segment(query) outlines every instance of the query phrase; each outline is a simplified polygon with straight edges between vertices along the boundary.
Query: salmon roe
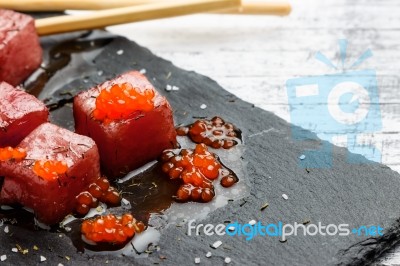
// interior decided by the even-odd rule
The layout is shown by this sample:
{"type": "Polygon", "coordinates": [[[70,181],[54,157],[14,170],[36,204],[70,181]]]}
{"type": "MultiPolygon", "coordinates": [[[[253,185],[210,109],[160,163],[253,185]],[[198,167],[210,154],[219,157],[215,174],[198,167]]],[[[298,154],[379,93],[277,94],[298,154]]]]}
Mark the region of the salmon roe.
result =
{"type": "Polygon", "coordinates": [[[184,136],[188,135],[193,142],[198,143],[203,143],[213,148],[218,149],[220,148],[229,149],[236,145],[240,142],[240,130],[236,128],[233,124],[225,122],[222,118],[216,116],[209,120],[201,119],[203,120],[198,120],[192,124],[188,126],[179,127],[176,129],[178,136],[184,136]]]}
{"type": "Polygon", "coordinates": [[[116,189],[110,185],[109,181],[104,177],[99,177],[95,183],[90,184],[88,190],[81,193],[76,197],[77,203],[75,210],[77,214],[81,215],[85,215],[89,212],[90,208],[94,208],[98,206],[99,202],[103,202],[110,206],[116,206],[120,203],[121,199],[120,193],[116,189]]]}
{"type": "Polygon", "coordinates": [[[66,163],[62,161],[49,160],[47,161],[43,160],[39,160],[34,163],[33,168],[33,172],[40,177],[47,180],[53,180],[58,178],[58,176],[66,173],[68,169],[68,167],[66,163]]]}
{"type": "Polygon", "coordinates": [[[7,147],[3,148],[0,148],[0,161],[3,161],[14,160],[18,162],[21,161],[26,158],[27,154],[26,150],[21,148],[18,148],[7,147]]]}
{"type": "Polygon", "coordinates": [[[142,111],[147,112],[154,109],[154,99],[155,93],[154,89],[146,89],[142,91],[128,83],[123,83],[119,84],[114,84],[109,88],[101,90],[100,94],[97,97],[95,102],[96,106],[93,112],[93,118],[100,121],[109,122],[115,120],[128,118],[134,111],[142,111]]]}
{"type": "Polygon", "coordinates": [[[173,150],[167,150],[163,152],[161,159],[163,162],[162,171],[168,175],[170,179],[180,179],[183,183],[176,193],[176,199],[180,201],[187,201],[208,202],[212,200],[215,195],[213,181],[221,177],[221,185],[225,187],[229,187],[238,182],[238,178],[228,169],[223,166],[218,160],[216,155],[208,151],[206,144],[197,144],[194,150],[186,149],[182,149],[179,153],[175,153],[173,150]]]}
{"type": "Polygon", "coordinates": [[[125,214],[121,217],[110,214],[102,216],[96,218],[83,221],[81,228],[81,232],[85,237],[87,239],[97,243],[101,242],[118,244],[122,244],[133,237],[135,233],[139,233],[145,230],[145,226],[142,222],[138,222],[131,214],[125,214]]]}

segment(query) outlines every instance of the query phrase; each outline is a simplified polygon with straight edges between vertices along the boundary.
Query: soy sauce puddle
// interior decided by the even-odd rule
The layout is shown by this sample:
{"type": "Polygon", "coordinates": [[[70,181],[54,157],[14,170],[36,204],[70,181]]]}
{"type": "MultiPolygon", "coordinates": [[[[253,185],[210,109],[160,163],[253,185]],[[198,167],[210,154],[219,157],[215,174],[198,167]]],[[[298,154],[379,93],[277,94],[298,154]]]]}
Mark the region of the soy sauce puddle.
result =
{"type": "Polygon", "coordinates": [[[24,86],[25,90],[42,100],[51,111],[50,116],[53,123],[74,131],[74,126],[72,114],[71,104],[75,95],[82,91],[87,89],[98,83],[102,82],[105,78],[94,64],[94,60],[114,38],[112,35],[103,33],[98,31],[91,32],[80,33],[74,38],[70,37],[62,42],[57,41],[55,46],[51,37],[42,38],[41,43],[45,50],[43,63],[40,68],[36,71],[25,81],[24,86]]]}
{"type": "MultiPolygon", "coordinates": [[[[246,177],[246,166],[242,158],[244,151],[244,145],[240,144],[228,150],[208,148],[210,151],[216,153],[223,164],[232,170],[239,177],[239,182],[229,188],[224,188],[219,184],[219,180],[214,182],[216,195],[210,203],[176,203],[173,198],[180,184],[178,181],[171,181],[161,170],[161,163],[156,162],[148,164],[145,168],[133,171],[124,178],[114,184],[122,193],[122,197],[129,203],[129,207],[123,205],[117,208],[103,209],[99,212],[92,210],[91,215],[100,215],[104,213],[112,213],[117,215],[129,212],[137,219],[145,223],[148,227],[145,232],[135,235],[132,241],[120,246],[104,245],[88,245],[81,238],[80,229],[81,219],[74,218],[70,220],[61,227],[51,227],[50,231],[58,234],[62,232],[70,238],[77,250],[89,254],[143,257],[147,255],[146,250],[151,249],[156,250],[155,245],[163,231],[170,226],[181,226],[193,219],[199,221],[206,218],[211,212],[226,205],[229,200],[236,200],[249,195],[249,188],[246,177]]],[[[81,81],[85,82],[86,77],[90,76],[93,83],[101,83],[105,77],[99,77],[98,70],[93,63],[94,58],[103,51],[104,47],[113,40],[113,37],[93,34],[81,34],[75,39],[70,39],[55,45],[45,57],[43,67],[35,72],[25,84],[26,90],[45,102],[51,110],[52,122],[74,131],[74,125],[70,103],[76,93],[95,85],[88,83],[83,87],[81,81]]],[[[18,226],[34,230],[41,230],[33,218],[33,214],[19,208],[7,210],[0,210],[0,220],[13,225],[16,220],[18,226]]],[[[194,148],[195,144],[186,137],[178,137],[178,141],[183,148],[194,148]]]]}
{"type": "Polygon", "coordinates": [[[39,69],[34,73],[25,81],[24,86],[25,90],[42,100],[51,108],[55,109],[58,105],[58,101],[71,99],[78,91],[72,89],[72,91],[62,91],[64,86],[69,84],[75,80],[83,80],[98,71],[93,62],[96,56],[104,49],[101,49],[111,42],[114,38],[110,37],[96,38],[96,34],[89,32],[81,34],[78,38],[63,42],[51,48],[49,52],[45,56],[44,61],[39,69]],[[71,97],[62,97],[68,95],[71,97]]]}

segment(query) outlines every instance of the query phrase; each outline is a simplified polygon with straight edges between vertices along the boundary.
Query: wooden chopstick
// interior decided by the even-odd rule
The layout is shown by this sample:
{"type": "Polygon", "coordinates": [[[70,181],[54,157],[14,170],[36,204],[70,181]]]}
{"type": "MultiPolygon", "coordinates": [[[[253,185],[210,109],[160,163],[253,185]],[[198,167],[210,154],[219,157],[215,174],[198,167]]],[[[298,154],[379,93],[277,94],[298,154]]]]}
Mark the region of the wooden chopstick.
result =
{"type": "Polygon", "coordinates": [[[97,11],[88,14],[80,15],[69,15],[40,19],[36,20],[36,27],[37,31],[40,36],[66,32],[90,29],[102,28],[107,26],[126,23],[178,16],[196,13],[208,12],[225,8],[238,8],[240,5],[240,0],[183,0],[179,1],[167,2],[167,1],[135,6],[131,6],[97,11]]]}
{"type": "Polygon", "coordinates": [[[248,15],[277,15],[282,16],[289,15],[291,11],[291,6],[288,2],[280,1],[273,2],[265,1],[242,0],[242,5],[238,8],[230,8],[225,10],[213,11],[213,13],[239,14],[248,15]]]}
{"type": "MultiPolygon", "coordinates": [[[[53,11],[76,10],[94,10],[109,9],[130,6],[142,5],[144,4],[166,2],[174,2],[174,0],[13,0],[0,0],[0,7],[20,11],[53,11]]],[[[241,6],[239,7],[221,9],[220,11],[213,11],[216,13],[242,14],[263,15],[288,15],[291,11],[291,5],[286,1],[274,1],[276,2],[257,0],[242,0],[241,6]]]]}
{"type": "MultiPolygon", "coordinates": [[[[74,10],[93,10],[110,9],[128,6],[140,5],[155,2],[150,0],[0,0],[0,8],[12,9],[18,11],[62,11],[71,9],[74,10]]],[[[157,2],[164,2],[161,0],[157,2]]]]}

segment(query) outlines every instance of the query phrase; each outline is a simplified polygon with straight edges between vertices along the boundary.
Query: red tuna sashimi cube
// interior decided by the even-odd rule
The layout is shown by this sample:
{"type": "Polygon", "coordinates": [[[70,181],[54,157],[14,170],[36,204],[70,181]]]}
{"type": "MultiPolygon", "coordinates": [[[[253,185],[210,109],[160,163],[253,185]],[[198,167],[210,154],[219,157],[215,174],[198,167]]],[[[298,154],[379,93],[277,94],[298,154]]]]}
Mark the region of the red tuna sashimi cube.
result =
{"type": "Polygon", "coordinates": [[[49,112],[45,105],[40,100],[18,88],[15,88],[4,82],[0,82],[0,147],[9,146],[16,146],[33,130],[40,125],[48,121],[49,112]]]}
{"type": "Polygon", "coordinates": [[[54,224],[59,222],[67,215],[73,211],[77,204],[76,196],[83,191],[87,190],[90,184],[96,181],[100,174],[100,167],[98,150],[94,141],[88,137],[79,135],[72,132],[49,123],[45,123],[38,127],[19,144],[17,148],[25,149],[27,155],[25,159],[19,162],[13,160],[0,162],[0,176],[5,176],[0,195],[0,204],[12,205],[17,204],[33,209],[38,220],[47,224],[54,224]],[[45,178],[37,174],[35,167],[36,163],[42,161],[53,161],[66,163],[67,169],[65,173],[57,175],[55,178],[45,178]]]}
{"type": "Polygon", "coordinates": [[[161,155],[162,151],[176,146],[176,135],[171,107],[165,98],[158,93],[150,82],[140,72],[133,71],[124,74],[112,80],[77,95],[74,100],[74,106],[75,128],[77,133],[91,137],[99,147],[102,171],[110,178],[120,177],[150,161],[156,159],[161,155]],[[120,100],[116,101],[121,104],[120,110],[116,103],[108,105],[101,109],[97,99],[100,97],[120,100]],[[134,95],[133,102],[129,106],[126,102],[132,100],[125,95],[134,95]],[[141,102],[137,105],[136,99],[141,102]]]}
{"type": "Polygon", "coordinates": [[[27,15],[8,10],[0,9],[0,81],[5,81],[15,86],[19,84],[23,81],[40,66],[42,59],[42,51],[36,31],[33,18],[27,15]]]}

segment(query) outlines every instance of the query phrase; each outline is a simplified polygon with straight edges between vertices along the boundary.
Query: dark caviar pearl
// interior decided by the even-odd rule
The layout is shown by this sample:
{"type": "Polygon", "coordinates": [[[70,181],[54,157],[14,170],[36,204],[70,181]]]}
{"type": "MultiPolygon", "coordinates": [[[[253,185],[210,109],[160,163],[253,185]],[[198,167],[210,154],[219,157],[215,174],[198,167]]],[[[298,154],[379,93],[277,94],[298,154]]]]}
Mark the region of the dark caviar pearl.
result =
{"type": "Polygon", "coordinates": [[[109,181],[105,178],[99,178],[96,182],[96,184],[100,187],[103,192],[109,190],[107,189],[111,186],[110,185],[109,181]]]}
{"type": "Polygon", "coordinates": [[[76,212],[81,215],[85,215],[89,212],[90,208],[88,205],[83,204],[79,204],[76,209],[76,212]]]}
{"type": "Polygon", "coordinates": [[[105,194],[105,203],[115,205],[119,204],[121,200],[120,194],[114,189],[112,188],[113,189],[109,189],[105,194]]]}
{"type": "Polygon", "coordinates": [[[215,194],[214,195],[214,190],[208,189],[210,188],[206,188],[202,190],[201,197],[203,202],[209,202],[214,198],[215,194]]]}
{"type": "Polygon", "coordinates": [[[230,174],[226,176],[221,179],[221,185],[224,187],[230,187],[236,183],[238,181],[236,177],[230,174]]]}
{"type": "Polygon", "coordinates": [[[143,232],[145,230],[145,226],[143,222],[137,222],[133,224],[134,227],[136,232],[139,233],[143,232]]]}
{"type": "Polygon", "coordinates": [[[181,167],[175,167],[177,168],[173,168],[169,171],[169,175],[171,179],[174,179],[179,178],[179,177],[181,174],[183,170],[183,168],[181,167]]]}
{"type": "Polygon", "coordinates": [[[198,187],[197,187],[193,189],[192,188],[191,195],[191,199],[194,201],[198,201],[201,197],[202,189],[198,187]]]}
{"type": "Polygon", "coordinates": [[[212,137],[208,137],[210,138],[205,138],[201,141],[208,146],[211,146],[213,142],[215,139],[212,137]]]}
{"type": "Polygon", "coordinates": [[[188,200],[190,196],[190,192],[189,189],[188,189],[183,186],[181,186],[178,190],[176,194],[177,200],[182,201],[186,201],[188,200]]]}
{"type": "Polygon", "coordinates": [[[175,165],[171,162],[166,162],[168,163],[164,163],[162,167],[162,171],[165,173],[168,173],[174,166],[175,165]]]}
{"type": "Polygon", "coordinates": [[[215,118],[211,118],[213,119],[211,120],[214,126],[218,126],[219,127],[223,125],[225,123],[224,120],[223,120],[219,117],[213,117],[215,118]]]}
{"type": "Polygon", "coordinates": [[[96,184],[94,183],[90,185],[88,191],[93,197],[98,198],[102,195],[102,191],[100,187],[96,184]]]}
{"type": "Polygon", "coordinates": [[[85,192],[80,193],[77,197],[77,199],[78,203],[87,205],[88,207],[92,202],[92,198],[93,198],[91,194],[90,193],[85,191],[85,192]]]}
{"type": "Polygon", "coordinates": [[[189,128],[187,127],[178,127],[176,130],[178,136],[183,136],[187,135],[187,134],[189,130],[189,128]]]}
{"type": "Polygon", "coordinates": [[[180,155],[182,155],[183,156],[188,155],[192,153],[189,149],[182,149],[180,153],[180,155]]]}
{"type": "Polygon", "coordinates": [[[227,134],[227,136],[232,137],[236,137],[236,133],[233,131],[229,131],[227,134]]]}
{"type": "Polygon", "coordinates": [[[228,149],[234,146],[235,144],[236,143],[232,140],[228,140],[228,139],[224,141],[223,146],[224,149],[228,149]]]}
{"type": "Polygon", "coordinates": [[[89,207],[92,208],[96,208],[99,204],[99,202],[97,198],[93,197],[92,196],[92,201],[89,207]]]}
{"type": "Polygon", "coordinates": [[[175,156],[175,155],[172,151],[168,150],[166,152],[165,150],[162,154],[161,159],[163,162],[167,161],[171,158],[175,156]]]}
{"type": "Polygon", "coordinates": [[[233,124],[229,123],[227,123],[223,126],[228,130],[234,130],[234,128],[233,124]]]}
{"type": "Polygon", "coordinates": [[[173,157],[172,157],[170,161],[171,163],[175,164],[181,161],[182,160],[182,156],[178,155],[173,157]]]}
{"type": "Polygon", "coordinates": [[[211,147],[217,149],[221,148],[222,144],[222,141],[220,140],[216,140],[212,142],[211,147]]]}

